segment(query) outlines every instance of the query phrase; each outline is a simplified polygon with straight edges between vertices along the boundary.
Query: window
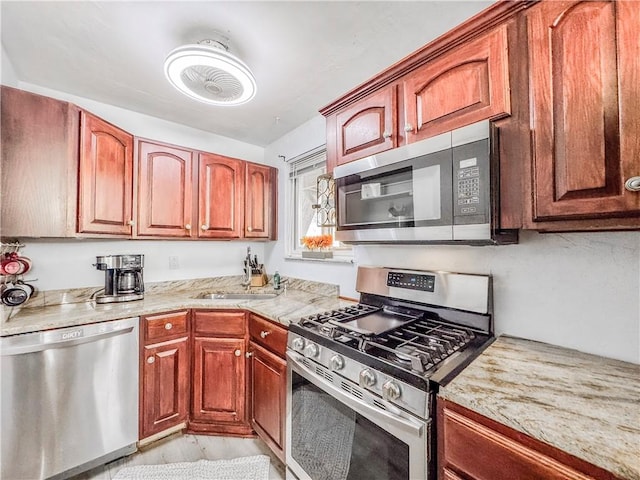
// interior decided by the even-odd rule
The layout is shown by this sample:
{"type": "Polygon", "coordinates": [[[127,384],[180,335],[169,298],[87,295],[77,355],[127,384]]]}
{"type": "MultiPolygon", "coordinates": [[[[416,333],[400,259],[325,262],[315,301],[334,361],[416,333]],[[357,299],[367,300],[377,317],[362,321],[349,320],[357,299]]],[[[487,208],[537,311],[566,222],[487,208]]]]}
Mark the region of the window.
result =
{"type": "MultiPolygon", "coordinates": [[[[326,174],[326,151],[324,145],[305,153],[287,162],[289,166],[288,204],[291,215],[287,223],[287,252],[289,256],[300,257],[305,249],[301,239],[308,236],[329,235],[335,238],[335,204],[333,182],[326,174]]],[[[336,257],[351,256],[351,248],[334,240],[330,249],[336,257]]]]}

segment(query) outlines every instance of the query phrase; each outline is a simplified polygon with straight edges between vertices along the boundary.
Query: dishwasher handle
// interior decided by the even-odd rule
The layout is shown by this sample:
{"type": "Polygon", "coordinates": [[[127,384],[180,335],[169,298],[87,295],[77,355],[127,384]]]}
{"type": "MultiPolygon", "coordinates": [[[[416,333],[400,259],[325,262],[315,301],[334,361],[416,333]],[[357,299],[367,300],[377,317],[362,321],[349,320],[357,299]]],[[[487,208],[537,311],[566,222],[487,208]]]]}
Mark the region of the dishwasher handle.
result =
{"type": "Polygon", "coordinates": [[[64,348],[81,344],[95,342],[104,339],[132,332],[135,327],[131,326],[126,328],[118,329],[90,335],[65,339],[58,341],[36,343],[28,345],[23,345],[9,346],[2,348],[0,352],[1,356],[11,356],[31,353],[43,351],[51,349],[64,348]]]}

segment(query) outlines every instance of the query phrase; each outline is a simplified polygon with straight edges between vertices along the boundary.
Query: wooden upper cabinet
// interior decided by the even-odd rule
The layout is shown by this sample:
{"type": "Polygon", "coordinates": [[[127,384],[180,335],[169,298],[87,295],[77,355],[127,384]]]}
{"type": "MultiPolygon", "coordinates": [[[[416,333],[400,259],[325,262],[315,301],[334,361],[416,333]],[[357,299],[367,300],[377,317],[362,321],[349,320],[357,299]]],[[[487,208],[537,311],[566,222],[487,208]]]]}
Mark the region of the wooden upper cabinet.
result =
{"type": "Polygon", "coordinates": [[[78,208],[78,233],[105,234],[128,236],[132,235],[133,214],[132,210],[133,200],[133,138],[130,134],[87,112],[81,111],[81,125],[78,208]]]}
{"type": "Polygon", "coordinates": [[[235,159],[213,154],[200,153],[199,160],[198,223],[198,237],[229,238],[242,238],[243,231],[245,162],[235,159]]]}
{"type": "Polygon", "coordinates": [[[533,221],[556,221],[557,229],[564,230],[562,220],[570,220],[627,217],[626,224],[640,229],[640,193],[625,190],[625,180],[640,176],[640,97],[638,90],[640,83],[640,44],[637,31],[640,24],[640,9],[634,1],[553,1],[539,3],[528,11],[531,117],[533,136],[533,221]]]}
{"type": "Polygon", "coordinates": [[[507,26],[503,25],[487,34],[465,43],[406,75],[403,80],[405,123],[401,126],[408,142],[413,142],[488,118],[495,118],[510,114],[510,99],[507,26]]]}
{"type": "Polygon", "coordinates": [[[76,235],[77,191],[77,176],[79,153],[79,111],[74,105],[51,98],[1,85],[1,130],[1,173],[2,177],[1,194],[1,235],[8,237],[69,237],[76,235]]]}
{"type": "Polygon", "coordinates": [[[393,148],[397,146],[397,100],[396,85],[385,88],[370,95],[336,114],[336,163],[339,165],[393,148]]]}
{"type": "Polygon", "coordinates": [[[195,207],[194,198],[194,176],[198,172],[194,170],[195,156],[194,151],[160,143],[143,140],[137,140],[137,149],[138,199],[137,235],[142,236],[177,237],[191,237],[195,235],[194,214],[195,207]]]}
{"type": "Polygon", "coordinates": [[[267,239],[275,237],[275,213],[276,204],[275,191],[277,179],[275,169],[264,165],[257,164],[246,162],[246,168],[245,191],[245,215],[244,238],[260,238],[267,239]]]}

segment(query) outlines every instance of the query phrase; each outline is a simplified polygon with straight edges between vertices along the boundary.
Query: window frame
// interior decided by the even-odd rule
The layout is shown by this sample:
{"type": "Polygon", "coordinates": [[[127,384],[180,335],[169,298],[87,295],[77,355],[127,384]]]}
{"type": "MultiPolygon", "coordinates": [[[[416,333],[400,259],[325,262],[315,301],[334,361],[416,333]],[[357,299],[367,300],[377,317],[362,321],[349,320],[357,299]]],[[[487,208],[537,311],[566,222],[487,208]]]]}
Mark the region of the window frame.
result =
{"type": "MultiPolygon", "coordinates": [[[[285,198],[286,206],[285,210],[287,213],[285,224],[285,258],[292,259],[319,262],[353,262],[353,251],[351,245],[346,245],[334,246],[328,249],[333,252],[333,258],[319,259],[303,258],[302,255],[303,248],[297,244],[296,238],[299,220],[298,215],[299,209],[298,196],[298,187],[295,183],[299,182],[300,176],[296,174],[298,169],[302,175],[305,170],[321,164],[324,166],[324,172],[327,172],[326,145],[321,145],[286,161],[287,166],[286,173],[286,193],[285,198]]],[[[335,238],[335,226],[331,227],[335,238]]]]}

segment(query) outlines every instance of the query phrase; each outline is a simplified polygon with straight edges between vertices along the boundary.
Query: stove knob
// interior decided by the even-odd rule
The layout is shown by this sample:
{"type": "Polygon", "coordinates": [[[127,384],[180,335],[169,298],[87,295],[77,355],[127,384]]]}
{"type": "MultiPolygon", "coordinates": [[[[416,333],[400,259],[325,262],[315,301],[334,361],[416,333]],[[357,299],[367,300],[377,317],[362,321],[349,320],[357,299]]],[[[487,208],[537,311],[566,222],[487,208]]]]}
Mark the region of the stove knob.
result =
{"type": "Polygon", "coordinates": [[[365,369],[360,372],[359,377],[359,385],[364,388],[368,387],[372,387],[376,383],[376,379],[375,375],[370,369],[365,369]]]}
{"type": "Polygon", "coordinates": [[[308,358],[312,358],[318,356],[319,350],[318,346],[314,343],[310,343],[305,346],[303,355],[308,358]]]}
{"type": "Polygon", "coordinates": [[[344,367],[344,359],[339,355],[333,355],[330,360],[330,363],[331,369],[335,371],[340,370],[344,367]]]}
{"type": "Polygon", "coordinates": [[[304,348],[305,344],[304,339],[299,337],[295,338],[294,338],[292,342],[292,346],[293,350],[300,352],[302,352],[304,348]]]}
{"type": "Polygon", "coordinates": [[[393,380],[389,380],[383,384],[382,388],[383,398],[391,401],[400,399],[401,393],[400,386],[395,382],[393,380]]]}

